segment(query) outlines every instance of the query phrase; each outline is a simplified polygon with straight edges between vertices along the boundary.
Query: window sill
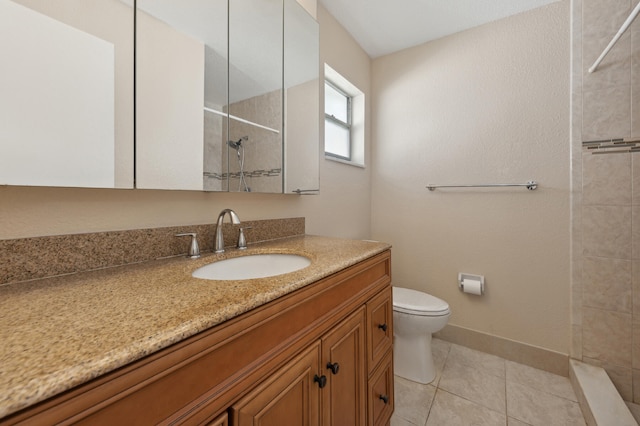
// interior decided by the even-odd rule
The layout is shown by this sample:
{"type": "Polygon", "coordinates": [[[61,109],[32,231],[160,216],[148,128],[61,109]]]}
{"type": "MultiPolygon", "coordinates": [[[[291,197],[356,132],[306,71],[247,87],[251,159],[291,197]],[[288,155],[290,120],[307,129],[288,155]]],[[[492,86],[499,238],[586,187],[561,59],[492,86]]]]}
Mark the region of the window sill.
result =
{"type": "Polygon", "coordinates": [[[363,164],[357,163],[352,161],[341,159],[331,156],[325,155],[325,160],[328,160],[348,165],[364,169],[367,167],[363,164]]]}

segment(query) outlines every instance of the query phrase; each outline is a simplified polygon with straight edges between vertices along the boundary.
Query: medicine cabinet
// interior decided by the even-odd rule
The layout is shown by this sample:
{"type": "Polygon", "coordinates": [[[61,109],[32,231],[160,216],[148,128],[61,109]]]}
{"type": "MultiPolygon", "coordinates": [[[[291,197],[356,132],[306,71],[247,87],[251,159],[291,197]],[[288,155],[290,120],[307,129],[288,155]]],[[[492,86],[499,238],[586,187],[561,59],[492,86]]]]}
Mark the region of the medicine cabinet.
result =
{"type": "Polygon", "coordinates": [[[0,48],[5,66],[0,67],[0,115],[0,184],[16,185],[159,189],[281,193],[313,193],[319,188],[319,49],[318,24],[296,0],[136,0],[121,0],[0,0],[0,48]]]}

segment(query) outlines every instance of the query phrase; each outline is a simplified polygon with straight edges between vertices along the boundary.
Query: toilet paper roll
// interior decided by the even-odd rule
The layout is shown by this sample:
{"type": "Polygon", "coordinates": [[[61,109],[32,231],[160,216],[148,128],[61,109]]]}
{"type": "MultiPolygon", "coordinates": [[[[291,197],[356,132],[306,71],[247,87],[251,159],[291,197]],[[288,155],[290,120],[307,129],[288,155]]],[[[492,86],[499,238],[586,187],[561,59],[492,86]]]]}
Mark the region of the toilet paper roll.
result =
{"type": "Polygon", "coordinates": [[[482,286],[480,281],[468,279],[464,279],[463,282],[463,292],[466,293],[477,295],[482,295],[482,286]]]}

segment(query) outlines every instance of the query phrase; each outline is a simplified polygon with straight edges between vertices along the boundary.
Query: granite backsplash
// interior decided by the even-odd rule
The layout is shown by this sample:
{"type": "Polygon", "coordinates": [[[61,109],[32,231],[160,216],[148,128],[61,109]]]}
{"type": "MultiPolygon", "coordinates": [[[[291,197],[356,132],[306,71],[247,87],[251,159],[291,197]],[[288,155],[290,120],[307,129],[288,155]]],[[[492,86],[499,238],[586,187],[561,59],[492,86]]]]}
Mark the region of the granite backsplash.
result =
{"type": "MultiPolygon", "coordinates": [[[[190,239],[185,237],[175,237],[177,233],[196,232],[201,252],[212,251],[216,224],[203,224],[157,228],[26,238],[22,239],[0,240],[0,285],[5,284],[128,264],[187,254],[190,239]]],[[[248,245],[253,243],[305,234],[305,218],[287,218],[251,221],[243,221],[241,225],[223,224],[225,247],[235,247],[240,226],[244,228],[248,245]]]]}

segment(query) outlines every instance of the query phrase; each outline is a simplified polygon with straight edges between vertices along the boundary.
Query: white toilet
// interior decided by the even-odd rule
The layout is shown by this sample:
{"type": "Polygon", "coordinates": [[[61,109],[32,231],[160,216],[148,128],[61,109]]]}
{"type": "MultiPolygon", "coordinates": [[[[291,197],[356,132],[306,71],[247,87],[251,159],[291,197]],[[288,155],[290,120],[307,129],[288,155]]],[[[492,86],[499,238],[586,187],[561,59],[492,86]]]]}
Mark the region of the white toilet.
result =
{"type": "Polygon", "coordinates": [[[425,384],[432,382],[436,375],[436,369],[434,365],[431,348],[432,334],[442,329],[447,323],[450,316],[449,306],[445,301],[425,293],[407,288],[393,287],[394,354],[394,368],[395,374],[409,380],[425,384]]]}

